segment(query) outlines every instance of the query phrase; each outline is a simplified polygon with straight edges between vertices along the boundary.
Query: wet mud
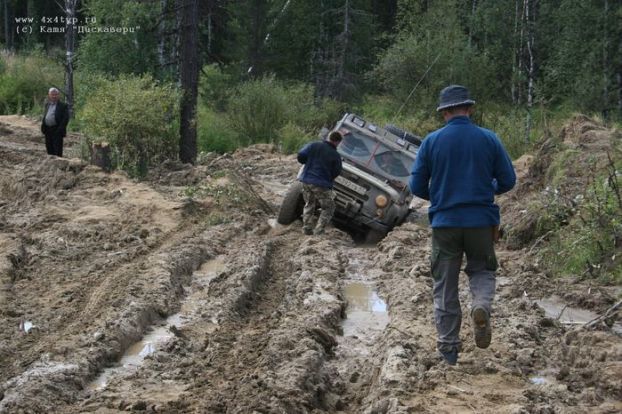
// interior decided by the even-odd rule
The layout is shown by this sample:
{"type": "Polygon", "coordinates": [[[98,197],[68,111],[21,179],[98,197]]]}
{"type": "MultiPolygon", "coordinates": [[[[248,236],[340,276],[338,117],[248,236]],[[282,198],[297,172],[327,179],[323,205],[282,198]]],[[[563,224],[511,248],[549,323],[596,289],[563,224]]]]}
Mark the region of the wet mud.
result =
{"type": "MultiPolygon", "coordinates": [[[[196,166],[164,165],[140,183],[119,172],[107,174],[78,160],[47,157],[35,124],[18,117],[0,117],[0,413],[107,413],[130,412],[205,413],[610,413],[622,411],[622,341],[615,323],[585,327],[615,302],[612,289],[575,281],[552,280],[529,259],[527,251],[498,246],[499,266],[491,348],[476,349],[468,313],[470,302],[467,278],[461,277],[463,351],[456,367],[449,367],[436,356],[429,265],[429,233],[424,204],[416,206],[417,215],[376,245],[356,245],[348,234],[331,227],[324,236],[303,236],[300,222],[281,227],[273,221],[284,191],[299,169],[294,157],[279,154],[271,145],[256,146],[225,156],[209,154],[196,166]]],[[[69,155],[78,138],[68,140],[69,155]]]]}

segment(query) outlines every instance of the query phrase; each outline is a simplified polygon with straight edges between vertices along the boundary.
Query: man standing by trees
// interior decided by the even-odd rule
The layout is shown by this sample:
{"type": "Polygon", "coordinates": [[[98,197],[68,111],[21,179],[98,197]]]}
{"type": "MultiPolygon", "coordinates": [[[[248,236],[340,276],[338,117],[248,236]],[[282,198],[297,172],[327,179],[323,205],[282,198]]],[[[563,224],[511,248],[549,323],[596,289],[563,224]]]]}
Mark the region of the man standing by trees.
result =
{"type": "Polygon", "coordinates": [[[473,302],[471,313],[473,320],[475,343],[480,348],[487,348],[491,341],[490,313],[495,291],[497,263],[494,248],[500,221],[499,208],[494,202],[494,195],[506,192],[513,188],[516,178],[510,158],[498,138],[493,132],[474,125],[470,119],[474,103],[466,87],[452,84],[441,91],[438,111],[442,113],[446,126],[428,135],[419,149],[409,184],[412,194],[430,201],[429,218],[432,228],[431,272],[434,280],[433,290],[435,321],[438,335],[437,348],[445,360],[451,365],[456,364],[461,345],[459,336],[461,321],[458,281],[463,253],[467,259],[465,271],[468,275],[473,302]]]}
{"type": "Polygon", "coordinates": [[[45,105],[44,115],[41,126],[41,130],[45,137],[46,149],[48,154],[62,157],[63,153],[63,142],[66,135],[66,128],[69,121],[69,114],[67,105],[59,100],[60,91],[54,87],[49,89],[48,95],[48,99],[45,105]]]}
{"type": "Polygon", "coordinates": [[[329,136],[327,141],[319,141],[308,144],[301,149],[297,156],[298,161],[305,166],[299,179],[303,184],[303,195],[305,202],[303,213],[303,232],[308,235],[313,234],[318,235],[323,233],[326,225],[330,222],[335,210],[334,197],[332,190],[334,180],[341,173],[342,167],[341,157],[336,149],[342,139],[342,135],[337,131],[333,131],[329,136]],[[312,227],[312,223],[317,204],[321,207],[321,213],[314,231],[312,227]]]}

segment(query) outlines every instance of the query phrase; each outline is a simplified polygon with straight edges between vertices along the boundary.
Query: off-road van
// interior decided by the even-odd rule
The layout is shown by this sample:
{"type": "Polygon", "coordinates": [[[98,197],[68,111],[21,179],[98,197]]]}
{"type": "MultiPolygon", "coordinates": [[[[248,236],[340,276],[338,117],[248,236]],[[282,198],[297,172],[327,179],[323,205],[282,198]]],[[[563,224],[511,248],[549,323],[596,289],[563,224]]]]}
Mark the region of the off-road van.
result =
{"type": "MultiPolygon", "coordinates": [[[[339,226],[369,241],[378,241],[397,225],[401,224],[409,214],[409,207],[412,197],[407,185],[418,148],[421,142],[419,138],[391,125],[382,128],[354,114],[346,114],[336,125],[334,129],[342,133],[343,139],[337,149],[343,160],[343,170],[334,183],[336,210],[332,221],[339,226]]],[[[304,203],[302,195],[302,184],[297,180],[288,190],[281,205],[277,220],[281,224],[289,224],[301,216],[304,203]]]]}

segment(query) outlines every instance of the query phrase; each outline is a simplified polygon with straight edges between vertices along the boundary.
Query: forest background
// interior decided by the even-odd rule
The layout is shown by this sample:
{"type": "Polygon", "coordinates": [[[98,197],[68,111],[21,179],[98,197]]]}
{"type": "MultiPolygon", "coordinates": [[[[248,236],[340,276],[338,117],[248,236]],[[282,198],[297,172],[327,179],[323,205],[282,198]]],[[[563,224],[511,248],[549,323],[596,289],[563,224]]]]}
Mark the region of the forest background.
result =
{"type": "Polygon", "coordinates": [[[555,130],[575,111],[596,115],[608,124],[622,120],[622,2],[614,0],[84,0],[0,0],[2,59],[0,66],[0,112],[39,115],[48,87],[53,85],[65,92],[67,56],[67,6],[75,2],[75,25],[71,59],[75,90],[72,96],[74,119],[70,127],[86,134],[87,146],[100,139],[112,143],[118,165],[133,172],[179,152],[180,104],[188,84],[182,80],[188,45],[196,49],[195,67],[198,74],[198,104],[191,117],[199,152],[226,152],[255,142],[272,142],[288,153],[296,150],[305,142],[316,138],[319,128],[332,125],[346,111],[355,112],[381,125],[392,123],[423,137],[442,123],[434,111],[440,89],[452,82],[468,86],[477,102],[476,122],[497,132],[514,158],[529,150],[534,142],[555,130]],[[189,10],[194,18],[183,20],[189,10]]]}

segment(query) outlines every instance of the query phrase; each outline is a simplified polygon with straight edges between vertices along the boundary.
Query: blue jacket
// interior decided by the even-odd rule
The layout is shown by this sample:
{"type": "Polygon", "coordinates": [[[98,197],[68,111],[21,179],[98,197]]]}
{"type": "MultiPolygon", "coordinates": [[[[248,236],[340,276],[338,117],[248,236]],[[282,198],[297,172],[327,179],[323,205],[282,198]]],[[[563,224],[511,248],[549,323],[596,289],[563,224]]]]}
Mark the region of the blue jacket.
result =
{"type": "Polygon", "coordinates": [[[299,163],[304,164],[305,166],[299,180],[304,183],[313,185],[325,188],[332,189],[334,179],[341,173],[342,167],[341,157],[334,146],[326,141],[317,141],[304,146],[299,152],[297,158],[299,163]]]}
{"type": "Polygon", "coordinates": [[[507,192],[515,185],[516,177],[511,160],[497,136],[491,131],[477,126],[466,116],[458,116],[449,120],[446,126],[428,135],[420,147],[412,170],[409,186],[412,193],[417,196],[430,201],[429,217],[432,228],[447,227],[484,227],[498,225],[500,221],[499,208],[494,202],[494,195],[507,192]]]}

